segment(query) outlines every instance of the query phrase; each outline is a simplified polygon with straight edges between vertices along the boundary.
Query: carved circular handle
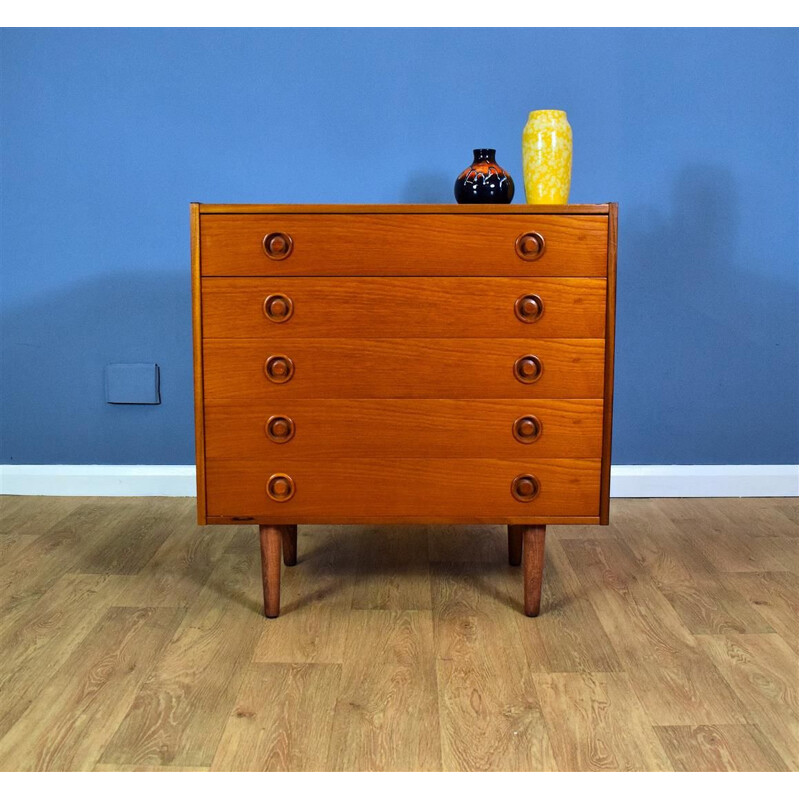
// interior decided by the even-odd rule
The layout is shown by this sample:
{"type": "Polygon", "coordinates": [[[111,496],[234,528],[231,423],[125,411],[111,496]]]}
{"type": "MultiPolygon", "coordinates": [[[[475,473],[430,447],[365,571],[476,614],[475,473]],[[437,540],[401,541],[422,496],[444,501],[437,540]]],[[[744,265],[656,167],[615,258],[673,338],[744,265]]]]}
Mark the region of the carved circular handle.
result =
{"type": "Polygon", "coordinates": [[[274,383],[284,383],[289,381],[292,377],[294,373],[294,363],[290,357],[283,355],[273,355],[268,358],[265,363],[265,373],[268,379],[274,383]]]}
{"type": "Polygon", "coordinates": [[[518,236],[515,242],[515,249],[518,256],[523,259],[529,261],[533,261],[538,259],[544,254],[545,248],[545,241],[542,235],[537,232],[527,232],[518,236]]]}
{"type": "Polygon", "coordinates": [[[281,260],[287,258],[290,254],[293,248],[293,241],[290,235],[280,232],[274,232],[266,235],[263,240],[263,248],[267,256],[275,260],[281,260]]]}
{"type": "Polygon", "coordinates": [[[531,294],[521,296],[515,301],[514,310],[517,318],[526,323],[532,323],[538,321],[544,311],[542,299],[537,295],[531,294]]]}
{"type": "Polygon", "coordinates": [[[514,364],[514,374],[517,379],[524,383],[535,383],[541,376],[543,371],[543,367],[540,359],[534,355],[526,355],[517,359],[514,364]]]}
{"type": "Polygon", "coordinates": [[[290,441],[294,435],[295,427],[293,420],[289,417],[276,415],[270,417],[267,422],[265,428],[267,437],[274,442],[281,444],[290,441]]]}
{"type": "Polygon", "coordinates": [[[534,475],[528,474],[521,474],[514,478],[511,485],[511,492],[514,499],[520,502],[531,502],[536,498],[540,490],[540,484],[538,480],[534,475]]]}
{"type": "Polygon", "coordinates": [[[293,314],[293,302],[288,296],[281,294],[274,294],[268,296],[265,300],[263,306],[264,313],[269,320],[276,323],[282,323],[287,321],[293,314]]]}
{"type": "Polygon", "coordinates": [[[266,489],[269,498],[277,502],[286,502],[295,494],[295,485],[293,480],[289,475],[282,473],[277,473],[270,476],[267,482],[266,489]]]}
{"type": "Polygon", "coordinates": [[[512,427],[512,432],[515,439],[521,443],[528,444],[535,442],[540,436],[542,432],[542,425],[540,420],[535,415],[526,415],[515,420],[512,427]]]}

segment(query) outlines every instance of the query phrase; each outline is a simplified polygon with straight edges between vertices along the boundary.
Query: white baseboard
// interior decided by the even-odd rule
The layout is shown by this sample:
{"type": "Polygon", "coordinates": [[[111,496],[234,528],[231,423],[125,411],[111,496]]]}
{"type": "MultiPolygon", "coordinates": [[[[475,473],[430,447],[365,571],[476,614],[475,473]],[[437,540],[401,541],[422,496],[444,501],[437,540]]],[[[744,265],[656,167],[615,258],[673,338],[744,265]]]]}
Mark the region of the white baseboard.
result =
{"type": "Polygon", "coordinates": [[[798,481],[800,469],[795,465],[611,465],[611,497],[644,497],[798,497],[798,481]]]}
{"type": "Polygon", "coordinates": [[[0,494],[17,495],[86,496],[196,496],[195,465],[178,466],[159,465],[0,465],[0,494]]]}
{"type": "MultiPolygon", "coordinates": [[[[88,496],[195,496],[195,466],[130,465],[0,465],[0,494],[17,495],[88,496]]],[[[621,465],[611,467],[611,497],[741,497],[798,496],[798,465],[621,465]]]]}

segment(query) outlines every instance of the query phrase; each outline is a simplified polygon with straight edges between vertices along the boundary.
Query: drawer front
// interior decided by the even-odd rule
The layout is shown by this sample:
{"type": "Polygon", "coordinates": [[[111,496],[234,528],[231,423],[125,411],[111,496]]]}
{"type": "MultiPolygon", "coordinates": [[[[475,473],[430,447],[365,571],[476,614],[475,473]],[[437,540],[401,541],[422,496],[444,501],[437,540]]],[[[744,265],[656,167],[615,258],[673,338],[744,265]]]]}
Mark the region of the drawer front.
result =
{"type": "Polygon", "coordinates": [[[428,519],[475,520],[492,519],[496,524],[511,519],[553,517],[595,517],[599,514],[600,461],[563,459],[516,461],[480,459],[404,459],[346,458],[328,462],[313,460],[292,460],[278,457],[263,461],[207,460],[207,492],[208,514],[212,517],[259,517],[294,523],[422,518],[428,519]],[[512,492],[523,486],[527,476],[534,476],[539,491],[531,501],[516,500],[512,492]],[[287,497],[286,482],[290,478],[293,494],[284,500],[271,499],[267,486],[287,497]]]}
{"type": "Polygon", "coordinates": [[[211,339],[203,343],[204,395],[207,402],[261,399],[318,398],[589,398],[603,398],[604,346],[603,339],[547,339],[526,341],[511,339],[290,339],[277,344],[254,339],[211,339]],[[267,367],[273,375],[267,378],[267,367]]]}
{"type": "Polygon", "coordinates": [[[369,276],[415,275],[468,276],[606,276],[607,266],[608,217],[602,215],[356,214],[201,214],[200,235],[201,272],[205,276],[369,276]]]}
{"type": "Polygon", "coordinates": [[[205,410],[206,456],[211,459],[320,459],[373,456],[378,452],[384,457],[434,458],[438,457],[520,459],[557,458],[601,458],[603,400],[547,400],[525,401],[501,400],[386,399],[380,400],[277,400],[240,405],[208,405],[205,410]]]}
{"type": "Polygon", "coordinates": [[[437,337],[604,338],[605,327],[606,280],[601,278],[359,278],[356,282],[333,278],[205,278],[202,287],[203,338],[268,338],[275,343],[294,338],[346,338],[363,336],[366,331],[372,337],[437,337]]]}

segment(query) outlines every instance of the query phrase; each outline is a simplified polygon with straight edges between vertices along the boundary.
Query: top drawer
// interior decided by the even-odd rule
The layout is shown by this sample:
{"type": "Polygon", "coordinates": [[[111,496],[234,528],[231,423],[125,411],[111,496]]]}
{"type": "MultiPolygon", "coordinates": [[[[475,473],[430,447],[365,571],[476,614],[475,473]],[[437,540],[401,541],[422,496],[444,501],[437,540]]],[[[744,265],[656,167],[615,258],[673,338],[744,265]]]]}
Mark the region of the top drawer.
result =
{"type": "Polygon", "coordinates": [[[205,276],[429,276],[606,276],[608,219],[606,215],[516,214],[306,214],[202,214],[200,226],[201,273],[205,276]]]}

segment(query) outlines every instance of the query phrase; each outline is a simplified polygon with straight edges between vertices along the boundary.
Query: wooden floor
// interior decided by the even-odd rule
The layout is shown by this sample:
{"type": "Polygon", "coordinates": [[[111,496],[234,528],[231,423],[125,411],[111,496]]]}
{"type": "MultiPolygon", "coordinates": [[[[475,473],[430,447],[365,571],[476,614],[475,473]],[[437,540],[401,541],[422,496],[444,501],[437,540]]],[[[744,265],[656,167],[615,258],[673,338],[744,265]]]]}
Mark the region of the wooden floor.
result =
{"type": "Polygon", "coordinates": [[[612,500],[611,527],[550,527],[541,617],[523,617],[520,568],[508,567],[504,527],[300,527],[298,566],[283,571],[283,615],[273,622],[262,618],[258,538],[255,526],[196,528],[193,500],[168,498],[0,498],[0,770],[798,770],[798,507],[794,499],[612,500]]]}

